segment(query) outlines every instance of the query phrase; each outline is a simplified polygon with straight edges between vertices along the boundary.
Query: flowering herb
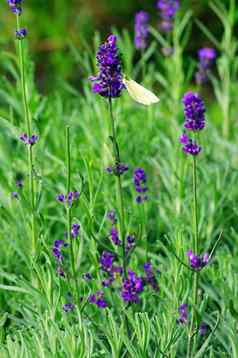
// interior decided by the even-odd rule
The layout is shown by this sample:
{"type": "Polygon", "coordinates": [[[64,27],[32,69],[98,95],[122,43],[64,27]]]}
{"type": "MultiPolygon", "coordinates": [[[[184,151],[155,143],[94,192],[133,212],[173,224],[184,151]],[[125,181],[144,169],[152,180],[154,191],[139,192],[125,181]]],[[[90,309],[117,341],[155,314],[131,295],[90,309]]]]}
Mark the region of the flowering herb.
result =
{"type": "Polygon", "coordinates": [[[22,0],[7,0],[8,2],[8,4],[12,12],[18,15],[20,15],[22,11],[22,6],[21,8],[22,0]]]}
{"type": "Polygon", "coordinates": [[[121,294],[121,296],[125,302],[129,302],[138,303],[139,301],[139,295],[143,290],[143,282],[142,278],[137,276],[136,273],[129,269],[128,272],[128,277],[123,280],[123,284],[121,294]]]}
{"type": "Polygon", "coordinates": [[[85,281],[89,281],[92,280],[92,276],[91,273],[87,272],[83,274],[83,278],[85,281]]]}
{"type": "Polygon", "coordinates": [[[135,14],[135,36],[134,40],[135,46],[137,49],[145,49],[147,46],[148,30],[148,26],[149,16],[147,12],[141,11],[135,14]]]}
{"type": "Polygon", "coordinates": [[[135,236],[131,235],[128,235],[126,238],[127,243],[126,246],[126,254],[128,255],[130,252],[135,246],[135,236]]]}
{"type": "Polygon", "coordinates": [[[199,333],[201,336],[205,336],[209,327],[205,322],[201,322],[200,326],[199,327],[199,333]]]}
{"type": "Polygon", "coordinates": [[[187,324],[188,322],[188,305],[186,304],[181,304],[179,307],[178,311],[179,313],[179,318],[177,319],[177,323],[180,324],[187,324]]]}
{"type": "Polygon", "coordinates": [[[209,255],[208,253],[204,253],[204,254],[199,256],[194,254],[191,249],[187,252],[187,256],[188,256],[191,268],[195,270],[200,270],[204,267],[209,263],[209,255]]]}
{"type": "Polygon", "coordinates": [[[16,38],[20,40],[24,39],[27,35],[28,33],[27,29],[23,28],[22,29],[16,30],[16,38]]]}
{"type": "Polygon", "coordinates": [[[68,195],[61,193],[56,196],[56,200],[62,203],[67,203],[70,208],[79,198],[80,197],[80,193],[77,191],[73,191],[75,192],[69,192],[68,195]]]}
{"type": "Polygon", "coordinates": [[[165,32],[170,32],[173,28],[173,26],[174,18],[180,6],[180,1],[178,0],[158,0],[157,5],[157,6],[161,20],[160,19],[159,25],[160,29],[165,32]]]}
{"type": "Polygon", "coordinates": [[[155,291],[159,291],[159,288],[157,280],[152,266],[151,262],[146,262],[144,265],[144,270],[146,275],[145,278],[145,283],[151,286],[155,291]]]}
{"type": "Polygon", "coordinates": [[[27,145],[33,146],[39,139],[39,137],[37,135],[33,134],[32,136],[28,137],[29,136],[25,133],[24,133],[20,135],[19,139],[27,145]]]}
{"type": "Polygon", "coordinates": [[[72,224],[71,229],[71,234],[72,238],[77,238],[79,234],[80,226],[79,224],[72,224]]]}
{"type": "Polygon", "coordinates": [[[122,74],[121,69],[121,59],[117,45],[117,37],[112,34],[107,38],[106,42],[99,47],[97,54],[97,63],[99,70],[98,76],[91,76],[89,79],[94,83],[92,89],[93,93],[99,93],[101,96],[109,98],[115,98],[120,97],[122,91],[124,87],[122,74]]]}
{"type": "Polygon", "coordinates": [[[116,224],[117,221],[116,214],[115,210],[112,210],[108,211],[107,215],[107,219],[113,223],[111,224],[116,224]]]}
{"type": "Polygon", "coordinates": [[[63,309],[65,312],[69,312],[73,310],[75,307],[76,306],[72,303],[67,303],[63,305],[63,309]]]}
{"type": "Polygon", "coordinates": [[[127,172],[129,168],[127,164],[121,163],[116,163],[116,165],[107,167],[106,170],[109,174],[113,174],[117,176],[121,176],[122,175],[126,172],[127,172]]]}
{"type": "Polygon", "coordinates": [[[195,77],[196,77],[196,81],[198,84],[202,84],[206,82],[207,82],[210,69],[211,66],[214,62],[216,58],[216,50],[212,48],[201,48],[198,52],[199,61],[198,70],[195,77]]]}
{"type": "Polygon", "coordinates": [[[104,298],[104,294],[103,291],[97,291],[96,294],[93,294],[89,296],[89,302],[96,305],[100,308],[102,308],[102,309],[107,307],[108,306],[107,303],[104,298]]]}
{"type": "Polygon", "coordinates": [[[139,192],[139,194],[136,198],[136,202],[139,204],[147,200],[149,198],[144,194],[148,191],[147,182],[147,177],[145,173],[144,169],[140,168],[136,168],[134,172],[133,179],[135,189],[138,194],[139,192]]]}
{"type": "Polygon", "coordinates": [[[112,268],[112,267],[115,257],[113,254],[107,251],[103,251],[103,252],[100,258],[101,269],[104,271],[109,272],[112,268]]]}
{"type": "Polygon", "coordinates": [[[119,239],[119,235],[118,231],[116,227],[112,227],[110,231],[110,235],[111,239],[116,246],[120,246],[121,244],[121,240],[119,239]]]}
{"type": "MultiPolygon", "coordinates": [[[[184,124],[184,128],[189,131],[196,133],[204,129],[205,127],[205,115],[206,109],[203,101],[198,94],[190,91],[185,94],[183,98],[184,110],[185,120],[184,124]]],[[[195,139],[191,139],[185,132],[180,136],[180,142],[183,146],[183,151],[187,154],[189,154],[195,157],[200,153],[202,149],[195,139]]]]}

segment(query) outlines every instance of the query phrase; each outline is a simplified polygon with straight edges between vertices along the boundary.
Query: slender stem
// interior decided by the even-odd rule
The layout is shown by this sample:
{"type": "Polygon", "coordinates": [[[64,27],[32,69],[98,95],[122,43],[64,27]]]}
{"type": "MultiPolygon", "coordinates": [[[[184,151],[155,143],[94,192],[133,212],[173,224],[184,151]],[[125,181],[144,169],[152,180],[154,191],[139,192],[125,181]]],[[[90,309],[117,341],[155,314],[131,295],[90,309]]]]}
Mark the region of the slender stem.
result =
{"type": "MultiPolygon", "coordinates": [[[[33,174],[34,168],[33,149],[30,144],[28,147],[28,164],[29,186],[29,192],[31,207],[31,226],[32,246],[32,250],[33,258],[36,254],[37,250],[37,238],[36,227],[35,204],[35,193],[34,176],[34,172],[33,174]]],[[[24,115],[26,124],[26,128],[28,137],[30,137],[32,128],[31,118],[29,106],[27,96],[27,86],[25,73],[25,69],[24,54],[23,49],[22,40],[18,40],[18,52],[20,68],[21,84],[22,99],[24,110],[24,115]]],[[[17,14],[16,17],[17,27],[18,32],[21,28],[20,21],[20,15],[17,14]]]]}
{"type": "MultiPolygon", "coordinates": [[[[195,329],[197,319],[196,314],[196,309],[198,301],[198,292],[199,276],[199,272],[197,271],[193,271],[193,294],[192,303],[193,301],[192,314],[191,323],[190,325],[188,341],[187,358],[191,358],[192,356],[192,349],[194,344],[193,339],[195,339],[195,335],[193,333],[195,329]]],[[[197,165],[196,158],[194,155],[193,160],[193,225],[194,237],[193,246],[194,254],[197,255],[199,254],[199,244],[198,221],[197,198],[197,165]]]]}
{"type": "MultiPolygon", "coordinates": [[[[71,265],[72,273],[75,284],[76,296],[78,304],[79,302],[79,289],[77,277],[77,273],[75,261],[74,250],[73,246],[74,242],[74,241],[71,234],[72,214],[71,212],[72,208],[71,208],[70,204],[66,207],[67,217],[67,237],[69,238],[70,242],[70,247],[71,265]]],[[[70,141],[70,127],[66,125],[66,154],[67,174],[67,194],[69,194],[71,189],[71,162],[70,141]]]]}
{"type": "MultiPolygon", "coordinates": [[[[123,194],[121,177],[118,173],[118,175],[116,175],[117,181],[117,197],[118,205],[120,212],[120,232],[122,243],[122,248],[123,270],[123,274],[125,278],[127,276],[126,263],[126,253],[125,222],[125,214],[124,205],[123,194]]],[[[112,99],[113,98],[109,97],[109,109],[110,113],[111,123],[112,137],[111,135],[113,146],[113,151],[115,163],[116,168],[121,161],[120,160],[120,154],[116,136],[115,121],[113,116],[112,103],[112,99]]]]}

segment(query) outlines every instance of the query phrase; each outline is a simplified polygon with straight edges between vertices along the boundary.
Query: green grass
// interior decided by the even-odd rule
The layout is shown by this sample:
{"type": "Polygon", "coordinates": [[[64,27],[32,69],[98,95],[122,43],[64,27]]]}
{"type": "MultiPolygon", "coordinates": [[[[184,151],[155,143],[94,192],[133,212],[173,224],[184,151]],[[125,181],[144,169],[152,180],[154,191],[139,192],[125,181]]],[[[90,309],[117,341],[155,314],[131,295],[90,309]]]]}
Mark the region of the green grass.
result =
{"type": "Polygon", "coordinates": [[[237,328],[238,310],[237,299],[238,245],[237,204],[238,200],[237,119],[237,49],[237,38],[229,36],[230,46],[227,46],[227,35],[234,27],[236,7],[225,14],[222,2],[215,2],[216,12],[223,11],[225,35],[217,40],[220,45],[217,65],[213,68],[211,80],[206,88],[197,88],[191,79],[196,65],[186,54],[192,13],[180,14],[172,39],[163,40],[156,30],[151,29],[153,39],[144,56],[146,63],[146,77],[141,79],[143,61],[134,61],[139,56],[135,52],[130,34],[126,31],[119,35],[119,46],[123,54],[124,72],[159,94],[161,102],[148,108],[135,104],[124,90],[122,97],[113,102],[122,161],[130,166],[123,179],[127,231],[136,235],[138,244],[131,257],[130,268],[142,275],[147,250],[153,265],[162,272],[158,274],[159,294],[146,287],[138,304],[127,306],[122,302],[119,291],[120,279],[115,282],[113,289],[104,289],[109,308],[102,310],[87,302],[88,295],[99,289],[102,276],[99,267],[99,256],[104,249],[113,250],[108,235],[109,225],[106,219],[106,211],[116,207],[116,193],[115,178],[104,171],[113,161],[110,134],[110,120],[107,101],[92,93],[88,76],[96,73],[95,53],[100,40],[97,34],[94,40],[94,49],[87,47],[81,52],[71,44],[70,60],[84,74],[77,87],[57,77],[52,93],[42,97],[34,83],[34,67],[25,48],[29,102],[34,130],[41,138],[34,148],[34,175],[36,187],[36,205],[35,210],[38,238],[37,255],[33,258],[31,243],[31,211],[28,194],[28,173],[26,148],[17,138],[25,129],[22,105],[18,61],[13,53],[1,52],[0,119],[0,235],[1,243],[0,266],[0,358],[123,357],[186,357],[188,327],[176,324],[179,304],[187,302],[192,308],[192,273],[180,261],[187,263],[186,253],[192,246],[192,158],[183,155],[178,139],[182,130],[183,116],[182,95],[189,89],[199,90],[205,102],[207,110],[207,126],[201,137],[203,150],[198,159],[198,221],[201,252],[211,251],[221,232],[222,236],[210,265],[201,272],[197,310],[198,321],[205,321],[210,329],[205,337],[196,336],[197,344],[193,357],[238,357],[237,328]],[[65,127],[70,126],[71,160],[71,189],[83,191],[78,205],[72,209],[72,218],[81,224],[80,236],[74,244],[80,300],[76,309],[69,313],[64,313],[61,306],[69,300],[69,292],[75,296],[73,280],[62,280],[55,274],[56,265],[51,251],[54,240],[62,239],[67,228],[67,220],[64,206],[56,202],[56,195],[67,190],[65,127]],[[137,206],[132,180],[133,170],[137,167],[143,167],[148,175],[149,199],[145,206],[137,206]],[[169,41],[174,47],[174,55],[168,58],[162,57],[159,48],[162,41],[169,41]],[[19,175],[24,177],[24,186],[17,201],[11,198],[11,192],[15,191],[15,180],[19,175]],[[90,272],[94,279],[86,283],[82,278],[84,272],[90,272]]]}

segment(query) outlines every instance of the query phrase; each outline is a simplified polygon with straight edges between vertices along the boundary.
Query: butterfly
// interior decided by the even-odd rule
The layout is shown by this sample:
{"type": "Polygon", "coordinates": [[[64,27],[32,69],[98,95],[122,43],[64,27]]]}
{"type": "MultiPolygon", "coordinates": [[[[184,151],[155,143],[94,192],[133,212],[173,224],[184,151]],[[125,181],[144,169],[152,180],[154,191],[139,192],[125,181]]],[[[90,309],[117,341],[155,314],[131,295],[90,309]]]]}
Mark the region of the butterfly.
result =
{"type": "Polygon", "coordinates": [[[141,104],[148,106],[152,104],[158,103],[160,100],[155,94],[142,86],[135,81],[131,79],[128,80],[124,78],[123,81],[124,84],[128,92],[132,99],[141,104]]]}

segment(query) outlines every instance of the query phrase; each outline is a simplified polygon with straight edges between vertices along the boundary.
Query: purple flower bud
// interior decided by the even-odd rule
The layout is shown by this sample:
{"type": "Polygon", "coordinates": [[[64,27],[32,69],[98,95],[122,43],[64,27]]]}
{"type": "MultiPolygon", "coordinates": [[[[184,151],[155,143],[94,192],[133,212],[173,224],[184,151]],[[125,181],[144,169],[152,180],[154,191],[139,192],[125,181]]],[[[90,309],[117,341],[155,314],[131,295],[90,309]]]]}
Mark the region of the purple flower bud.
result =
{"type": "Polygon", "coordinates": [[[177,323],[180,324],[187,324],[188,322],[188,305],[186,304],[181,304],[179,307],[178,312],[179,310],[179,318],[177,319],[177,323]]]}
{"type": "Polygon", "coordinates": [[[65,312],[69,312],[73,310],[75,307],[76,306],[72,303],[68,303],[63,305],[63,309],[65,312]]]}
{"type": "Polygon", "coordinates": [[[205,106],[203,101],[199,96],[198,94],[192,92],[188,92],[184,95],[183,100],[184,108],[185,122],[184,127],[189,130],[192,131],[198,131],[202,130],[205,126],[205,110],[206,112],[205,106]]]}

